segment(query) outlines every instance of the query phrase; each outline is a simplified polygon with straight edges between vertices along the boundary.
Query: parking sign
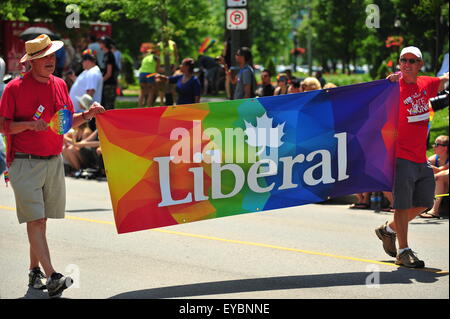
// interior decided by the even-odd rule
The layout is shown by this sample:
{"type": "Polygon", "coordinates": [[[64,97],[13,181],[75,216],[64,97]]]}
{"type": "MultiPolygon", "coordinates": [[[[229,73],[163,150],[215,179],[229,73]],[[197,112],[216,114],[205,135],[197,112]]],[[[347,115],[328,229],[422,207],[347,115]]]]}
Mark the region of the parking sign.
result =
{"type": "Polygon", "coordinates": [[[245,7],[247,4],[247,0],[227,0],[227,7],[245,7]]]}
{"type": "Polygon", "coordinates": [[[227,29],[230,30],[245,30],[247,29],[248,21],[247,9],[235,8],[237,9],[227,9],[226,13],[227,19],[227,29]]]}

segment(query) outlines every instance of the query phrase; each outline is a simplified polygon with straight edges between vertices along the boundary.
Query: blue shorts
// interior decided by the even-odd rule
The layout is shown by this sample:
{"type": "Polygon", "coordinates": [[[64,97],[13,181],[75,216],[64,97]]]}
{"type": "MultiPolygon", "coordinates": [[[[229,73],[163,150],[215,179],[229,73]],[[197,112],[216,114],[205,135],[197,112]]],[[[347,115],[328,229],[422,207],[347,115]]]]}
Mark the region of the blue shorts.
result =
{"type": "Polygon", "coordinates": [[[139,82],[142,83],[155,83],[155,79],[156,77],[154,76],[147,78],[147,74],[148,75],[152,73],[141,73],[143,72],[139,73],[139,82]]]}

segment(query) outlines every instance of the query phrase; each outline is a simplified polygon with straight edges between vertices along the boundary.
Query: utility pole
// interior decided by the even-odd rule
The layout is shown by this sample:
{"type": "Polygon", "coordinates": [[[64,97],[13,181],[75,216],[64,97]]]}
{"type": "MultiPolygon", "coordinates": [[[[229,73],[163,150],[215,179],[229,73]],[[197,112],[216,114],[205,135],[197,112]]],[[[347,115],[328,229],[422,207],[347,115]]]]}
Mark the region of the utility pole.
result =
{"type": "Polygon", "coordinates": [[[249,8],[248,4],[250,0],[225,0],[225,21],[226,33],[229,32],[231,45],[231,60],[232,66],[236,66],[235,55],[236,52],[239,48],[244,46],[251,47],[251,43],[249,25],[249,8]]]}

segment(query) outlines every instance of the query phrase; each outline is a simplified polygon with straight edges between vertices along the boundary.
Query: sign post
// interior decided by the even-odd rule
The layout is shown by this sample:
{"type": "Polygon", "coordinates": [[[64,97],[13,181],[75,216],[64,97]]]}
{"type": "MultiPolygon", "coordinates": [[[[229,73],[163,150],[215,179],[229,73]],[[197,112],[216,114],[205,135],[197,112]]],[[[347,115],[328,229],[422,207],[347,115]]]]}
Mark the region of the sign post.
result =
{"type": "Polygon", "coordinates": [[[232,66],[236,66],[235,55],[236,51],[241,47],[245,46],[247,47],[251,47],[251,42],[249,28],[249,9],[248,4],[250,0],[226,0],[225,21],[226,32],[229,32],[230,37],[231,55],[231,60],[232,66]]]}

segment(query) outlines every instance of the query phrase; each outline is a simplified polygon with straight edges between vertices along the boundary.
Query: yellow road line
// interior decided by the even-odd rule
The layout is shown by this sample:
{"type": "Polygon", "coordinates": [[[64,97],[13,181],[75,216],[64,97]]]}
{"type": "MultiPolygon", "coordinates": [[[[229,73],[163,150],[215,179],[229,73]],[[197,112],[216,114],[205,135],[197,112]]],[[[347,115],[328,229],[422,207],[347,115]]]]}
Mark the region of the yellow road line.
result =
{"type": "MultiPolygon", "coordinates": [[[[345,256],[343,256],[327,253],[318,252],[280,246],[253,242],[222,238],[176,231],[161,229],[150,229],[149,231],[157,232],[188,237],[224,242],[244,245],[274,249],[279,250],[297,252],[312,255],[335,258],[338,259],[349,260],[373,264],[397,267],[397,268],[402,267],[393,263],[379,261],[367,259],[345,256]]],[[[73,220],[90,222],[100,224],[114,225],[114,222],[110,221],[98,220],[74,216],[66,214],[66,219],[73,220]]],[[[448,274],[448,271],[438,270],[439,269],[424,268],[415,270],[421,270],[438,274],[448,274]]],[[[0,209],[10,210],[15,211],[15,209],[13,208],[0,205],[0,209]]]]}
{"type": "Polygon", "coordinates": [[[85,221],[95,223],[103,224],[114,225],[114,222],[108,221],[96,220],[92,219],[84,218],[68,215],[66,215],[65,218],[68,219],[74,220],[85,221]]]}
{"type": "Polygon", "coordinates": [[[7,210],[15,211],[16,209],[11,207],[3,206],[0,205],[0,209],[7,210]]]}

